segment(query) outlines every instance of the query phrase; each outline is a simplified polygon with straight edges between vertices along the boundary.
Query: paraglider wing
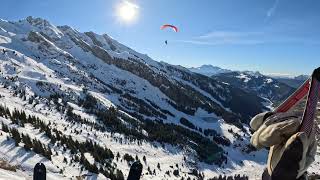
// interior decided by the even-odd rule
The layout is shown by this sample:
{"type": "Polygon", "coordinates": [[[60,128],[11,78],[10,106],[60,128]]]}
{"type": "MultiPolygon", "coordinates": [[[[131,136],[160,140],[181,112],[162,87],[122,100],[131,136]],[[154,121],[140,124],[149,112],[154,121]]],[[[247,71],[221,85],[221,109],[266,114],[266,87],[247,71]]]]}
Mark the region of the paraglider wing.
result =
{"type": "Polygon", "coordinates": [[[172,29],[176,32],[178,32],[178,28],[176,26],[168,24],[164,24],[166,25],[162,25],[160,29],[162,30],[167,28],[171,28],[172,29]]]}

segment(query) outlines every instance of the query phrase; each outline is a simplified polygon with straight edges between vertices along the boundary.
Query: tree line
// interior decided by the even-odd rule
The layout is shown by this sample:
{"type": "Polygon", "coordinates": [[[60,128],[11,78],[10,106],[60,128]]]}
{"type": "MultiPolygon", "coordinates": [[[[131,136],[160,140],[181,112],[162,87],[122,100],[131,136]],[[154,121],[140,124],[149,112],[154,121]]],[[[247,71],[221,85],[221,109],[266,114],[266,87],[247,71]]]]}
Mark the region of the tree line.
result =
{"type": "Polygon", "coordinates": [[[54,128],[50,127],[51,123],[47,124],[38,118],[34,116],[27,116],[25,112],[16,110],[16,109],[11,113],[9,109],[0,105],[0,116],[10,119],[12,123],[16,124],[23,127],[25,123],[29,123],[42,132],[46,133],[45,134],[50,140],[51,145],[46,145],[42,143],[39,140],[30,138],[28,135],[21,133],[15,128],[10,128],[2,122],[2,130],[11,134],[12,138],[18,146],[21,141],[24,145],[23,147],[28,151],[32,150],[36,153],[42,155],[51,161],[52,152],[51,150],[54,144],[55,144],[59,147],[63,148],[64,151],[69,150],[72,156],[72,161],[81,163],[85,169],[91,172],[96,173],[102,173],[107,177],[111,179],[120,180],[124,179],[123,173],[112,165],[112,161],[114,157],[113,152],[109,149],[105,147],[102,147],[96,143],[88,140],[84,142],[78,142],[77,140],[73,140],[71,136],[66,136],[61,132],[54,128]],[[93,164],[90,164],[83,154],[89,152],[97,163],[93,164]]]}

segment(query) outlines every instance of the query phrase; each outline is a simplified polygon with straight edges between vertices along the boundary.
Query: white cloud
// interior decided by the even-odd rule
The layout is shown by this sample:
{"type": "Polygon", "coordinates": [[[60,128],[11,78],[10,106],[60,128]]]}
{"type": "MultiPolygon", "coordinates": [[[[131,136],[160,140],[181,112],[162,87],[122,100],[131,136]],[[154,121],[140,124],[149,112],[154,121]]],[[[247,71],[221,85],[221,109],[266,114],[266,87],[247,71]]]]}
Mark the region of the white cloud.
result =
{"type": "Polygon", "coordinates": [[[175,42],[182,43],[186,43],[198,45],[213,45],[211,46],[218,45],[255,45],[264,43],[263,41],[255,40],[251,40],[233,39],[235,40],[229,39],[231,40],[223,39],[216,40],[204,41],[196,39],[191,39],[193,40],[182,40],[172,41],[175,42]]]}
{"type": "Polygon", "coordinates": [[[263,39],[259,39],[258,37],[263,35],[265,33],[261,32],[257,32],[233,31],[212,31],[212,32],[187,40],[181,40],[175,41],[181,43],[186,43],[198,45],[252,45],[261,44],[265,42],[263,39]]]}
{"type": "Polygon", "coordinates": [[[212,32],[199,36],[198,39],[202,39],[217,38],[226,39],[237,38],[249,36],[262,34],[262,32],[244,32],[228,31],[212,31],[212,32]]]}
{"type": "Polygon", "coordinates": [[[272,6],[267,12],[267,17],[271,17],[275,12],[278,6],[279,2],[279,0],[275,0],[275,1],[272,6]]]}
{"type": "Polygon", "coordinates": [[[293,44],[295,43],[313,45],[320,45],[320,41],[316,38],[305,36],[304,32],[300,33],[300,29],[296,29],[297,25],[285,26],[282,22],[281,25],[275,24],[272,26],[267,26],[257,29],[254,31],[229,31],[217,30],[195,37],[189,39],[174,41],[180,43],[186,43],[198,45],[254,45],[270,43],[289,43],[293,44]]]}
{"type": "Polygon", "coordinates": [[[136,4],[132,2],[128,1],[122,1],[125,3],[129,6],[133,7],[134,8],[139,9],[140,7],[136,4]]]}
{"type": "Polygon", "coordinates": [[[271,77],[277,77],[288,78],[292,78],[296,76],[295,74],[284,73],[274,72],[269,73],[268,72],[264,73],[264,74],[271,77]]]}

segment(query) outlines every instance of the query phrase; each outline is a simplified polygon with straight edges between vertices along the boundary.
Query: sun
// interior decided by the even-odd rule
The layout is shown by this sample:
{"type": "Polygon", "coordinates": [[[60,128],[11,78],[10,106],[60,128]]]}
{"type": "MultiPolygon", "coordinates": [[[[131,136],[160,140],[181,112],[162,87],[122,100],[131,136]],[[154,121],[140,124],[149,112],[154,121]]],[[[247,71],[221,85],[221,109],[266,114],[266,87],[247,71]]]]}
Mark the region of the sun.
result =
{"type": "Polygon", "coordinates": [[[135,21],[137,17],[138,13],[138,11],[139,7],[135,4],[131,2],[127,1],[122,1],[117,7],[117,12],[116,12],[118,17],[121,21],[129,23],[135,21]]]}

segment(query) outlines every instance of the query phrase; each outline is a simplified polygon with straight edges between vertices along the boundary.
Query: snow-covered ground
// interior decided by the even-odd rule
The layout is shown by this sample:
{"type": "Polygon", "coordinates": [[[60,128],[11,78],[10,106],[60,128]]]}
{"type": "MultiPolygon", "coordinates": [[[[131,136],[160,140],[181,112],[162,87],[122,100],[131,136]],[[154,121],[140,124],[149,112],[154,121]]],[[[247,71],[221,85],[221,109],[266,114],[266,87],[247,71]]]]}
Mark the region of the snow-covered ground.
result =
{"type": "MultiPolygon", "coordinates": [[[[15,110],[23,110],[26,114],[35,116],[64,134],[79,142],[90,140],[110,149],[116,155],[119,151],[121,158],[125,153],[138,158],[142,161],[144,166],[142,179],[180,179],[187,176],[192,169],[196,169],[203,173],[208,178],[221,174],[231,175],[236,174],[246,175],[253,179],[259,179],[265,164],[267,155],[266,151],[247,153],[241,151],[249,142],[249,133],[227,123],[220,117],[199,107],[193,116],[179,111],[168,102],[170,98],[146,80],[129,72],[106,63],[92,54],[83,50],[70,40],[70,37],[76,37],[82,40],[84,44],[94,45],[94,43],[85,33],[81,33],[67,26],[57,28],[48,22],[41,19],[32,19],[15,22],[16,23],[0,20],[0,105],[8,108],[11,112],[15,110]],[[89,94],[98,100],[103,107],[120,107],[130,112],[132,107],[125,107],[121,102],[121,93],[116,93],[111,88],[117,88],[134,96],[143,98],[172,113],[176,116],[167,116],[166,122],[178,124],[181,117],[187,118],[198,127],[203,129],[208,128],[214,129],[218,134],[229,139],[232,145],[228,147],[220,146],[229,154],[227,163],[220,167],[199,162],[194,153],[187,150],[183,147],[144,141],[140,144],[128,141],[124,135],[107,131],[100,131],[86,124],[72,123],[66,120],[65,112],[58,111],[54,103],[48,100],[49,96],[55,93],[66,95],[69,99],[67,105],[73,108],[72,112],[91,122],[97,122],[97,117],[75,103],[77,98],[81,97],[85,87],[89,94]],[[34,42],[28,41],[28,34],[34,31],[41,32],[45,34],[35,33],[34,42]],[[25,99],[14,94],[17,89],[25,91],[25,99]],[[175,177],[172,173],[174,169],[179,169],[179,177],[175,177]],[[30,96],[39,95],[43,97],[37,97],[30,103],[30,96]],[[155,171],[156,175],[148,174],[148,168],[155,171]],[[233,133],[239,134],[242,139],[236,138],[233,133]],[[170,175],[165,174],[170,170],[170,175]],[[146,161],[142,160],[145,155],[146,161]],[[76,134],[75,131],[82,131],[76,134]],[[156,166],[160,165],[160,169],[156,166]]],[[[17,172],[13,172],[0,169],[0,179],[32,179],[33,166],[38,162],[42,162],[46,165],[48,172],[48,179],[75,179],[78,175],[88,179],[107,179],[101,174],[93,174],[85,170],[81,170],[81,164],[69,162],[71,158],[69,150],[65,151],[61,148],[51,143],[48,137],[30,124],[26,124],[22,127],[14,124],[6,117],[0,117],[0,122],[17,129],[20,133],[24,133],[37,140],[52,147],[53,154],[51,161],[42,156],[31,151],[27,151],[23,148],[23,144],[16,145],[6,132],[0,131],[0,157],[13,165],[19,165],[17,172]]],[[[103,42],[102,46],[113,58],[137,58],[158,73],[162,73],[166,71],[164,64],[158,63],[147,56],[136,52],[106,35],[93,34],[98,41],[103,42]]],[[[229,112],[231,111],[211,95],[192,84],[183,80],[178,76],[170,78],[194,89],[229,112]]],[[[112,162],[116,167],[122,171],[125,177],[128,175],[130,165],[124,160],[114,158],[112,162]]],[[[85,153],[85,158],[92,164],[96,162],[90,153],[85,153]]],[[[320,161],[317,155],[316,162],[311,169],[315,172],[320,171],[316,168],[320,161]]],[[[245,81],[251,80],[243,73],[239,78],[245,81]]],[[[126,112],[119,111],[129,117],[126,112]]]]}
{"type": "MultiPolygon", "coordinates": [[[[119,134],[111,134],[107,132],[103,132],[92,130],[84,125],[77,124],[68,126],[68,122],[63,119],[60,113],[56,112],[52,109],[44,104],[38,104],[35,108],[23,101],[18,97],[12,97],[7,89],[1,88],[1,102],[5,102],[5,105],[11,109],[20,109],[29,114],[35,115],[48,122],[54,123],[59,130],[64,131],[64,134],[69,135],[81,142],[90,139],[109,148],[114,152],[119,152],[121,156],[127,153],[135,157],[137,154],[142,162],[142,156],[146,157],[146,161],[142,179],[175,179],[174,175],[169,176],[164,173],[167,171],[173,171],[178,163],[180,174],[187,175],[192,167],[184,161],[186,154],[178,148],[168,145],[164,147],[160,144],[156,143],[149,143],[145,142],[141,145],[127,141],[120,143],[116,140],[124,137],[119,134]],[[152,169],[156,169],[157,176],[146,174],[148,166],[152,169]],[[80,130],[81,127],[83,133],[78,135],[70,133],[75,129],[80,130]],[[161,166],[161,172],[157,167],[158,162],[161,166]],[[47,110],[40,111],[40,107],[47,110]],[[66,125],[68,128],[65,132],[66,125]]],[[[46,165],[49,175],[53,179],[70,178],[87,174],[79,169],[79,164],[64,164],[64,157],[68,158],[68,153],[61,150],[57,149],[58,155],[53,154],[51,162],[43,157],[32,152],[27,152],[21,147],[16,147],[12,140],[7,141],[7,134],[1,131],[0,142],[0,152],[1,156],[14,165],[20,165],[23,172],[23,177],[30,178],[32,175],[32,169],[37,162],[42,162],[46,165]],[[62,170],[62,174],[58,173],[62,170]]],[[[206,177],[212,177],[221,174],[243,174],[250,171],[255,166],[255,173],[247,174],[253,178],[258,177],[264,166],[265,152],[261,152],[253,153],[249,155],[241,152],[237,149],[231,147],[226,149],[229,154],[230,162],[223,168],[203,163],[199,163],[197,168],[204,173],[206,177]],[[243,161],[243,165],[239,165],[239,161],[243,161]]],[[[19,132],[24,133],[47,144],[50,142],[44,134],[30,125],[26,124],[25,127],[18,127],[19,132]]],[[[239,129],[227,124],[220,126],[218,122],[214,122],[212,125],[218,132],[223,134],[232,141],[236,141],[232,135],[226,130],[232,128],[234,132],[242,133],[239,129]]],[[[128,176],[129,166],[124,160],[120,161],[116,161],[117,167],[123,171],[125,176],[128,176]]],[[[79,107],[73,104],[74,110],[84,117],[89,117],[94,120],[96,118],[87,114],[79,107]]],[[[1,122],[10,125],[10,121],[4,118],[0,118],[1,122]]],[[[90,163],[95,162],[89,154],[85,154],[90,163]]],[[[103,178],[101,174],[99,177],[103,178]]]]}

